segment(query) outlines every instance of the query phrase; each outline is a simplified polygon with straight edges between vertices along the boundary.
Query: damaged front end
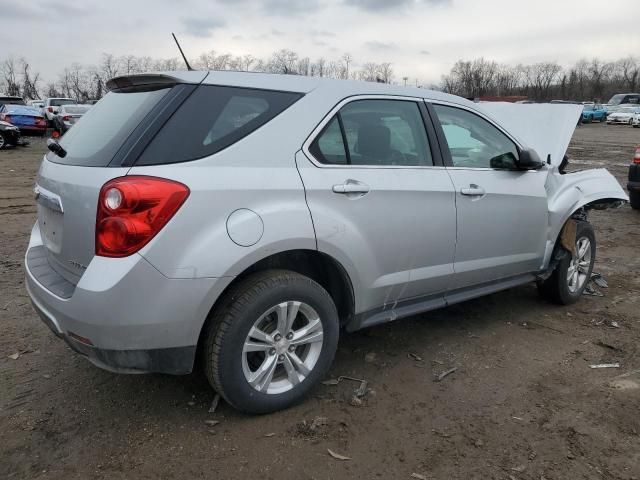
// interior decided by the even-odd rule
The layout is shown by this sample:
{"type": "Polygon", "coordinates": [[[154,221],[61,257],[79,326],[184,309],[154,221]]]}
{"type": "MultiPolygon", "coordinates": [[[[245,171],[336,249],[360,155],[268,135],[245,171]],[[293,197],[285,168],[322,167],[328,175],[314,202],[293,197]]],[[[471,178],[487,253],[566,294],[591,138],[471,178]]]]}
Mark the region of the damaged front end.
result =
{"type": "Polygon", "coordinates": [[[572,247],[567,247],[575,244],[575,221],[586,221],[589,209],[602,210],[610,208],[618,208],[628,201],[628,197],[616,179],[605,169],[594,169],[562,174],[557,168],[553,168],[549,173],[545,187],[547,193],[549,213],[549,233],[542,267],[548,271],[553,270],[552,261],[556,260],[555,256],[563,254],[557,250],[572,252],[572,247]],[[567,245],[562,250],[556,247],[567,245]]]}
{"type": "Polygon", "coordinates": [[[541,270],[548,276],[553,269],[557,255],[572,251],[575,240],[575,221],[586,220],[588,211],[592,209],[600,210],[619,207],[630,200],[616,178],[603,168],[578,171],[569,173],[565,171],[568,162],[566,153],[576,126],[582,114],[582,105],[560,104],[531,104],[485,103],[480,107],[499,123],[510,126],[509,131],[519,139],[523,144],[536,150],[539,156],[547,160],[548,167],[545,187],[548,203],[548,228],[547,243],[541,270]]]}

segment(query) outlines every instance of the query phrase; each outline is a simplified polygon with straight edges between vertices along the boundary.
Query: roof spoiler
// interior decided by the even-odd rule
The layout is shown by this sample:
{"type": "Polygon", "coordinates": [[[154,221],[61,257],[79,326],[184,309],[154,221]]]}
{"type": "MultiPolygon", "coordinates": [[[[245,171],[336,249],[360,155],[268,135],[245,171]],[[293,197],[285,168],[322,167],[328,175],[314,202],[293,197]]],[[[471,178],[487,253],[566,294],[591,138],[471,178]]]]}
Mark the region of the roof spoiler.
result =
{"type": "Polygon", "coordinates": [[[147,87],[156,88],[170,87],[177,84],[200,84],[207,76],[209,72],[201,71],[172,71],[168,72],[163,72],[136,74],[114,77],[106,83],[107,88],[112,91],[122,91],[147,87]]]}
{"type": "Polygon", "coordinates": [[[141,75],[132,75],[115,77],[107,81],[106,85],[109,90],[113,91],[117,91],[132,88],[148,86],[156,86],[160,87],[164,86],[168,87],[177,84],[179,80],[168,75],[156,74],[145,74],[141,75]]]}

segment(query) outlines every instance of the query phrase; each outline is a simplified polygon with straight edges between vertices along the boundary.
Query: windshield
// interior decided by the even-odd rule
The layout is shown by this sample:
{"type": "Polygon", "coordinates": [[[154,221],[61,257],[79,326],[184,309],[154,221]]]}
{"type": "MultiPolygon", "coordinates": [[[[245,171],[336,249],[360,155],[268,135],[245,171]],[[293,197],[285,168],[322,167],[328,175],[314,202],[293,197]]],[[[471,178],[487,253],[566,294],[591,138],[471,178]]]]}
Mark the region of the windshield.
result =
{"type": "Polygon", "coordinates": [[[595,110],[595,107],[592,105],[585,105],[583,108],[584,111],[590,111],[595,110]]]}
{"type": "Polygon", "coordinates": [[[611,97],[611,98],[608,103],[608,104],[613,105],[618,105],[622,102],[625,97],[625,95],[623,94],[618,94],[611,97]]]}
{"type": "Polygon", "coordinates": [[[50,105],[53,106],[58,106],[75,104],[76,103],[74,100],[70,99],[51,99],[50,101],[50,105]]]}
{"type": "Polygon", "coordinates": [[[60,141],[60,145],[68,152],[65,157],[61,158],[53,154],[48,154],[47,158],[52,162],[70,165],[103,167],[109,164],[118,150],[133,131],[158,102],[166,95],[170,88],[129,92],[110,92],[97,104],[88,110],[80,122],[65,134],[60,141]]]}
{"type": "Polygon", "coordinates": [[[0,105],[4,104],[25,105],[25,103],[22,98],[18,97],[0,97],[0,105]]]}

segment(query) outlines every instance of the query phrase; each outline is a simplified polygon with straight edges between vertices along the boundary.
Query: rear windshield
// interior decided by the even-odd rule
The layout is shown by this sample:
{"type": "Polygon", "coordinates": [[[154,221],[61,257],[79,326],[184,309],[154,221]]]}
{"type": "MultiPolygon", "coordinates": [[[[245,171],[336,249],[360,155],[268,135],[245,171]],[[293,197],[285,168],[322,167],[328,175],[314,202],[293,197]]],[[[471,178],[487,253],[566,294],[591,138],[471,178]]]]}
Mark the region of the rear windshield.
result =
{"type": "Polygon", "coordinates": [[[89,108],[87,105],[87,107],[81,106],[66,106],[62,108],[65,113],[74,114],[82,114],[86,113],[89,108]]]}
{"type": "Polygon", "coordinates": [[[25,105],[25,103],[23,99],[19,97],[0,97],[0,105],[4,104],[25,105]]]}
{"type": "Polygon", "coordinates": [[[74,100],[70,99],[52,99],[50,100],[50,104],[51,106],[55,106],[70,105],[76,103],[74,100]]]}
{"type": "Polygon", "coordinates": [[[221,86],[202,85],[186,100],[167,122],[137,161],[136,165],[150,165],[182,162],[196,159],[211,155],[235,143],[268,122],[302,96],[296,93],[221,86]]]}
{"type": "Polygon", "coordinates": [[[170,88],[123,93],[117,92],[110,92],[98,103],[87,111],[80,122],[67,132],[60,140],[60,145],[68,152],[63,159],[51,153],[46,157],[52,162],[70,165],[103,167],[108,165],[118,150],[133,131],[158,102],[167,94],[170,88]]]}

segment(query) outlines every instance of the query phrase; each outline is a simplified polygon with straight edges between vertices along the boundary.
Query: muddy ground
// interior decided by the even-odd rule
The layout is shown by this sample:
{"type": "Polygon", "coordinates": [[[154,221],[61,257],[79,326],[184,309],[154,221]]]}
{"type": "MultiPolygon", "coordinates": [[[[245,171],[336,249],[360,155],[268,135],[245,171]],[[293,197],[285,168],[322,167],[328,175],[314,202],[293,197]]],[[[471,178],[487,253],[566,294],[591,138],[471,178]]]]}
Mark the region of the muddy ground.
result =
{"type": "MultiPolygon", "coordinates": [[[[629,207],[590,214],[598,235],[597,269],[610,283],[603,297],[586,297],[572,307],[554,307],[539,298],[532,284],[452,307],[353,334],[343,334],[330,378],[346,375],[367,379],[370,390],[360,407],[349,403],[357,384],[346,380],[335,386],[321,385],[310,399],[290,410],[262,417],[243,416],[222,403],[214,414],[207,413],[214,394],[201,374],[179,377],[158,375],[124,376],[101,371],[73,353],[41,323],[25,295],[22,263],[29,232],[35,218],[32,185],[45,144],[38,139],[29,147],[0,152],[0,478],[120,478],[409,479],[640,479],[640,255],[640,214],[629,207]],[[621,368],[593,370],[588,365],[618,361],[621,368]],[[458,369],[438,383],[433,377],[454,367],[458,369]],[[339,461],[328,454],[329,449],[352,459],[339,461]],[[206,420],[220,421],[213,427],[206,420]]],[[[640,139],[639,129],[594,124],[578,128],[570,149],[575,168],[607,167],[624,185],[627,166],[640,139]]]]}

